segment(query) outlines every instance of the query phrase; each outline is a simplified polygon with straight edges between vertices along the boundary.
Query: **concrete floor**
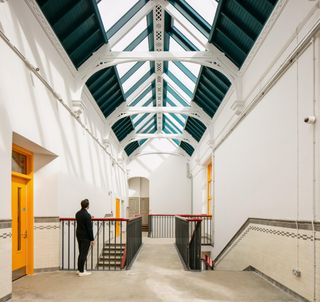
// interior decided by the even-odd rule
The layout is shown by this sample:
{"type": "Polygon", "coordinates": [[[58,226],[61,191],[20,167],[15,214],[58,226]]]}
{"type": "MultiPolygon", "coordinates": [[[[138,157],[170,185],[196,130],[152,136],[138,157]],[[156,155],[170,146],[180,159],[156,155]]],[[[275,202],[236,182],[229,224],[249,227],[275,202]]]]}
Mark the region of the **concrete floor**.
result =
{"type": "Polygon", "coordinates": [[[131,270],[114,272],[95,272],[90,276],[80,278],[73,272],[64,272],[40,273],[17,280],[13,285],[13,302],[24,301],[24,302],[75,301],[79,302],[84,301],[172,301],[242,301],[267,302],[297,301],[267,282],[252,272],[224,272],[220,271],[190,272],[184,270],[172,240],[164,239],[154,239],[144,238],[144,244],[131,270]]]}

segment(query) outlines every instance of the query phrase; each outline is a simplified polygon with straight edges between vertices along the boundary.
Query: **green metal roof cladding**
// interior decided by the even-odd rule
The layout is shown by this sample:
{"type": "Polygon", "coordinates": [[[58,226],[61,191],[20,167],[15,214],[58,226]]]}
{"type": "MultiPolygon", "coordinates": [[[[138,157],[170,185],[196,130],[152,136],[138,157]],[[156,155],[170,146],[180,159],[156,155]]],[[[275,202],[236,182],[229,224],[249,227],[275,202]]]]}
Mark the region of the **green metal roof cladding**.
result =
{"type": "Polygon", "coordinates": [[[268,18],[277,2],[277,0],[225,0],[223,1],[219,1],[219,4],[216,16],[210,35],[209,41],[216,46],[222,51],[239,67],[242,65],[268,18]]]}
{"type": "MultiPolygon", "coordinates": [[[[224,53],[233,62],[240,68],[255,42],[278,0],[219,0],[213,24],[209,24],[186,0],[168,0],[194,27],[204,37],[224,53]]],[[[139,0],[117,21],[109,28],[105,30],[97,4],[102,1],[90,0],[36,0],[76,68],[86,61],[90,56],[113,36],[142,9],[149,0],[139,0]]],[[[195,74],[182,62],[177,61],[172,63],[178,71],[185,75],[193,85],[192,91],[183,80],[171,70],[170,63],[164,62],[163,69],[170,82],[163,80],[163,106],[189,106],[192,101],[199,105],[210,117],[214,116],[231,85],[230,81],[221,73],[207,67],[201,67],[199,73],[195,74]],[[181,93],[187,96],[182,98],[181,93]],[[178,87],[179,93],[174,86],[178,87]]],[[[155,71],[155,63],[150,61],[148,71],[144,62],[137,62],[123,74],[119,78],[118,67],[109,67],[98,72],[89,79],[86,84],[105,117],[109,116],[119,105],[127,100],[155,71]],[[128,88],[127,81],[131,81],[139,72],[140,76],[128,88]]],[[[120,142],[129,134],[134,130],[138,133],[155,133],[157,129],[156,114],[141,113],[121,119],[111,127],[120,142]]],[[[185,131],[191,134],[196,140],[200,141],[206,129],[205,125],[197,119],[181,114],[167,114],[163,115],[163,132],[178,134],[185,131]]],[[[164,20],[164,51],[170,51],[173,42],[183,49],[189,51],[199,50],[194,42],[181,32],[169,14],[165,11],[164,20]]],[[[146,16],[146,27],[134,36],[130,42],[123,50],[132,51],[147,39],[149,51],[154,51],[153,22],[153,12],[146,16]]],[[[156,106],[155,80],[147,88],[128,105],[132,106],[156,106]]],[[[195,149],[185,141],[172,140],[191,156],[195,149]]],[[[126,146],[125,150],[128,156],[147,140],[133,142],[126,146]]]]}

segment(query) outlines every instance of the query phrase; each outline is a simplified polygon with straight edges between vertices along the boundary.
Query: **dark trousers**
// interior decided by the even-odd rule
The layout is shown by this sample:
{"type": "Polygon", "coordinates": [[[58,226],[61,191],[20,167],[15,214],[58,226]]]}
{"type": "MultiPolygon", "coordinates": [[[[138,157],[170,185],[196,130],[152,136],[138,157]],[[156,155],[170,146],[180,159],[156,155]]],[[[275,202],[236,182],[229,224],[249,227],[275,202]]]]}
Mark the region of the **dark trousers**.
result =
{"type": "Polygon", "coordinates": [[[80,272],[84,272],[84,265],[86,261],[90,245],[90,240],[78,238],[77,236],[78,245],[79,249],[78,264],[78,271],[80,272]]]}

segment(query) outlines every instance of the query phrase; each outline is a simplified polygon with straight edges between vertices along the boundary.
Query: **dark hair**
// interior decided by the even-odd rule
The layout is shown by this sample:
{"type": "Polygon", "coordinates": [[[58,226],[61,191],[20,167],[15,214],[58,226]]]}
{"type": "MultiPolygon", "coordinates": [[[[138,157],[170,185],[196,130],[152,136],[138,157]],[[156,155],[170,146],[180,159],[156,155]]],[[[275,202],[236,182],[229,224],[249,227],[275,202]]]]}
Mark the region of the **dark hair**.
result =
{"type": "Polygon", "coordinates": [[[86,209],[89,205],[89,200],[87,199],[85,199],[81,201],[81,207],[82,209],[86,209]]]}

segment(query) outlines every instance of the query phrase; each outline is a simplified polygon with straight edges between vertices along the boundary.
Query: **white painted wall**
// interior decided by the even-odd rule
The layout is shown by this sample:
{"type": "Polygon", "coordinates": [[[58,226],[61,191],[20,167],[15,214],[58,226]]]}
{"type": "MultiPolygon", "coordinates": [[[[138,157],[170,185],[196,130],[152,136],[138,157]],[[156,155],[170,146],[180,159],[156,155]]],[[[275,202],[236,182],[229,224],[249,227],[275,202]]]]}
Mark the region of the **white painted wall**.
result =
{"type": "MultiPolygon", "coordinates": [[[[13,142],[34,152],[35,169],[34,180],[34,216],[55,216],[72,217],[80,207],[80,201],[87,197],[90,201],[90,214],[100,218],[106,213],[115,212],[115,198],[119,197],[127,203],[127,184],[126,165],[117,161],[119,150],[119,144],[113,136],[109,139],[111,144],[107,153],[100,143],[105,133],[105,125],[104,118],[85,89],[82,98],[86,109],[81,117],[82,124],[65,108],[71,106],[73,93],[71,85],[74,81],[75,69],[68,67],[35,18],[25,1],[7,1],[0,4],[0,29],[10,41],[32,65],[39,68],[39,73],[60,96],[65,106],[61,104],[9,46],[0,37],[0,165],[0,196],[1,204],[0,219],[11,219],[11,151],[13,142]]],[[[11,260],[1,272],[0,298],[11,292],[11,272],[11,260]]],[[[0,254],[0,259],[8,259],[7,255],[2,254],[3,248],[0,254]]],[[[11,255],[11,246],[4,251],[11,255]]]]}
{"type": "Polygon", "coordinates": [[[148,155],[137,155],[128,165],[128,171],[129,178],[134,177],[145,177],[149,179],[150,196],[150,213],[156,214],[159,213],[190,213],[191,209],[191,182],[187,175],[187,158],[175,155],[161,154],[154,154],[158,150],[165,150],[168,152],[174,152],[177,146],[174,147],[171,143],[166,140],[162,140],[158,139],[151,142],[143,148],[141,152],[148,155]]]}
{"type": "MultiPolygon", "coordinates": [[[[314,114],[319,115],[319,52],[319,36],[314,43],[305,49],[300,56],[272,86],[255,108],[247,114],[231,133],[228,133],[239,118],[230,108],[236,97],[231,90],[212,122],[213,138],[206,134],[191,160],[192,172],[195,176],[193,184],[194,208],[200,210],[203,203],[202,192],[206,178],[200,176],[205,163],[211,155],[208,141],[214,139],[216,146],[214,153],[215,159],[213,164],[215,185],[214,186],[214,230],[215,238],[214,254],[217,255],[248,217],[308,220],[313,219],[313,168],[316,168],[317,184],[319,180],[319,149],[316,145],[315,163],[313,157],[313,126],[318,145],[319,123],[314,126],[303,123],[304,117],[314,114]],[[315,98],[317,112],[313,113],[313,102],[315,98]]],[[[243,70],[243,94],[246,107],[261,94],[261,90],[270,80],[289,55],[312,27],[319,21],[319,8],[317,2],[292,0],[280,7],[281,13],[274,21],[273,27],[269,29],[268,35],[259,39],[261,45],[256,54],[249,56],[249,64],[245,63],[243,70]]],[[[317,185],[316,190],[316,219],[320,219],[319,189],[317,185]]]]}

